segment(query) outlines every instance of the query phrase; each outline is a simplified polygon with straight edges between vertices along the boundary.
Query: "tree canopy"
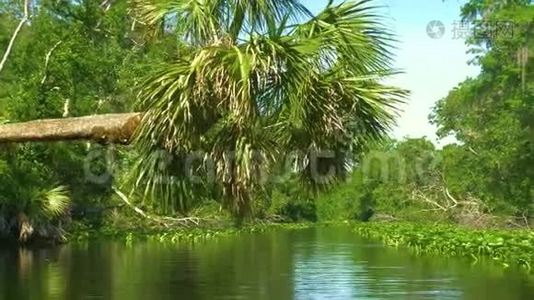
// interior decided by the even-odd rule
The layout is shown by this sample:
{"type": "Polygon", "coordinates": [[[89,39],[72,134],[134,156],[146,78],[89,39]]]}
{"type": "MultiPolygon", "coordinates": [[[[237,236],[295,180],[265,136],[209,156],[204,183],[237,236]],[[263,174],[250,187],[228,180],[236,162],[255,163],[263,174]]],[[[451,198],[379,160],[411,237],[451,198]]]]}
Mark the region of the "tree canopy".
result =
{"type": "MultiPolygon", "coordinates": [[[[180,46],[175,59],[160,66],[140,85],[139,108],[145,113],[137,141],[142,157],[139,162],[138,179],[158,198],[178,197],[190,183],[188,176],[171,163],[161,171],[154,167],[160,157],[158,149],[164,149],[179,162],[192,153],[200,153],[200,167],[206,172],[213,172],[216,184],[222,184],[221,188],[230,208],[238,214],[247,214],[254,194],[263,188],[262,180],[291,152],[297,151],[298,170],[316,184],[321,171],[333,167],[337,176],[345,172],[352,152],[363,148],[365,143],[382,138],[394,122],[396,106],[406,93],[401,89],[385,85],[380,80],[392,73],[390,46],[392,37],[375,16],[373,8],[365,2],[345,2],[338,5],[330,4],[316,16],[312,16],[299,1],[212,1],[198,2],[135,2],[140,21],[176,36],[180,46]],[[324,151],[334,152],[331,157],[322,157],[322,166],[311,166],[312,156],[324,156],[324,151]],[[171,184],[159,185],[154,181],[163,178],[172,178],[171,184]]],[[[327,182],[335,178],[320,178],[327,182]]]]}
{"type": "Polygon", "coordinates": [[[19,231],[31,236],[32,224],[39,227],[62,223],[69,209],[88,206],[113,207],[125,198],[129,207],[174,217],[190,215],[196,209],[222,206],[238,218],[273,215],[297,219],[368,219],[381,212],[396,217],[424,216],[428,210],[458,221],[467,215],[500,213],[527,218],[533,214],[534,156],[532,61],[534,9],[529,0],[470,0],[461,8],[462,19],[474,29],[467,40],[474,63],[481,67],[481,75],[465,80],[436,103],[429,120],[437,126],[439,138],[452,137],[457,141],[440,149],[424,138],[393,140],[388,135],[408,91],[384,84],[384,79],[398,72],[392,66],[395,38],[385,26],[372,1],[331,1],[315,16],[298,0],[216,0],[194,1],[170,0],[121,0],[41,1],[0,0],[0,151],[0,232],[19,231]],[[57,143],[40,143],[53,140],[69,140],[57,143]]]}
{"type": "MultiPolygon", "coordinates": [[[[284,172],[294,173],[315,189],[329,184],[345,175],[355,158],[369,143],[382,139],[394,123],[397,105],[407,93],[402,89],[385,85],[382,79],[396,72],[391,67],[393,37],[383,25],[369,1],[349,1],[338,4],[329,3],[319,14],[313,15],[297,0],[228,1],[105,1],[86,0],[78,2],[60,1],[37,1],[26,5],[19,1],[1,1],[0,20],[5,26],[0,35],[0,47],[4,49],[14,39],[13,48],[0,75],[1,118],[8,123],[54,118],[46,122],[5,125],[2,132],[11,136],[3,141],[18,141],[10,133],[21,132],[20,140],[52,140],[96,137],[105,126],[89,115],[141,111],[142,118],[129,151],[121,151],[120,158],[130,170],[115,174],[102,184],[87,183],[87,156],[101,147],[92,143],[5,145],[10,149],[2,155],[8,177],[17,177],[17,171],[34,177],[36,190],[60,183],[71,187],[85,186],[88,190],[73,188],[73,197],[78,204],[89,198],[105,198],[115,184],[131,189],[136,201],[164,213],[184,213],[206,198],[215,198],[240,218],[252,214],[254,200],[262,198],[274,176],[284,172]],[[26,7],[30,17],[18,33],[16,29],[26,7]],[[80,120],[87,120],[88,126],[76,127],[80,120]],[[295,165],[289,170],[281,171],[289,163],[295,165]]],[[[24,195],[22,186],[10,184],[3,203],[35,198],[24,195]]],[[[106,168],[105,162],[101,159],[88,168],[106,168]]],[[[29,206],[15,209],[29,213],[29,206]]],[[[11,204],[3,204],[4,209],[11,210],[11,204]]]]}

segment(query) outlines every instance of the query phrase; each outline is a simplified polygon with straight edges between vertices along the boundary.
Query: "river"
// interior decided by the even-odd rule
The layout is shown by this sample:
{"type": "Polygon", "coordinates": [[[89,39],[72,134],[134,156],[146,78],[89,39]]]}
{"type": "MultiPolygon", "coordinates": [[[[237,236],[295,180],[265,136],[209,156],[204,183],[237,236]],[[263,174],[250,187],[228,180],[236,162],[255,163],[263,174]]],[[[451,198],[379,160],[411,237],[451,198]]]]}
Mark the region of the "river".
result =
{"type": "Polygon", "coordinates": [[[408,251],[386,248],[379,243],[360,238],[346,227],[319,227],[309,229],[283,230],[227,236],[196,243],[168,244],[147,241],[133,243],[102,241],[31,250],[14,248],[0,249],[0,299],[69,299],[141,299],[145,300],[174,299],[436,299],[534,299],[534,280],[523,272],[511,268],[507,269],[488,263],[473,264],[471,260],[459,258],[444,258],[432,256],[417,256],[408,251]]]}

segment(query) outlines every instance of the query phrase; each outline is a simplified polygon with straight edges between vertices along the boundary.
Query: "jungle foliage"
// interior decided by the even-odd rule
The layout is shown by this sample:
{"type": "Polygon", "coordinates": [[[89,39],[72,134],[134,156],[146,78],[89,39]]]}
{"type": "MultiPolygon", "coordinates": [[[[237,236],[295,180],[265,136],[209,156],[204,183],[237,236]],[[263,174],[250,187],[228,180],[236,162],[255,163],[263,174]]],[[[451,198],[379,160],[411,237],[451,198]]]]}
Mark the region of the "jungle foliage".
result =
{"type": "Polygon", "coordinates": [[[174,221],[193,216],[251,218],[285,221],[401,219],[423,221],[430,219],[479,226],[502,225],[525,226],[532,217],[534,181],[534,93],[532,60],[534,7],[526,0],[471,0],[461,9],[462,16],[474,30],[467,42],[481,75],[462,82],[435,105],[429,120],[437,126],[439,138],[452,137],[457,141],[440,149],[424,138],[396,141],[386,137],[407,91],[383,84],[383,79],[397,71],[392,69],[394,37],[382,25],[368,1],[331,2],[315,17],[297,0],[226,1],[127,0],[38,1],[0,0],[0,52],[8,47],[27,7],[30,17],[14,40],[13,48],[0,75],[0,123],[137,110],[146,112],[133,145],[123,147],[75,142],[0,145],[0,235],[14,235],[22,240],[35,236],[63,239],[63,228],[73,218],[108,225],[136,223],[131,219],[149,215],[148,222],[170,218],[174,221]],[[497,24],[509,24],[505,32],[495,30],[497,24]]]}
{"type": "MultiPolygon", "coordinates": [[[[407,91],[382,84],[381,80],[395,71],[391,69],[391,35],[381,24],[366,1],[330,4],[315,17],[298,1],[139,1],[8,1],[0,1],[1,44],[6,50],[13,39],[15,43],[0,77],[1,116],[4,122],[138,110],[144,111],[144,117],[133,146],[126,148],[80,143],[5,145],[2,154],[1,209],[7,231],[20,231],[22,224],[15,216],[22,215],[29,225],[41,215],[33,208],[39,201],[35,195],[59,185],[68,186],[74,206],[55,216],[65,222],[84,207],[115,208],[121,201],[141,215],[148,216],[143,210],[174,217],[187,216],[206,203],[218,203],[240,220],[261,214],[273,186],[270,180],[272,174],[283,176],[289,172],[314,189],[326,186],[345,174],[353,156],[370,141],[380,140],[394,123],[395,109],[407,91]],[[296,165],[290,171],[284,170],[289,151],[297,154],[290,160],[296,165]],[[333,157],[319,157],[324,150],[334,152],[333,157]],[[196,159],[186,169],[189,157],[197,154],[196,159]],[[332,174],[323,172],[332,167],[337,171],[332,174]],[[129,190],[127,197],[117,189],[129,190]]],[[[299,209],[287,204],[287,212],[299,209]]]]}
{"type": "Polygon", "coordinates": [[[463,7],[461,13],[466,27],[473,30],[466,42],[473,57],[471,63],[480,66],[481,72],[477,77],[468,79],[461,83],[444,98],[437,102],[429,119],[437,126],[439,138],[453,138],[456,142],[437,149],[426,139],[412,139],[384,143],[365,155],[353,172],[351,180],[319,198],[318,207],[324,206],[323,215],[324,219],[351,218],[367,219],[372,212],[380,215],[374,217],[410,219],[421,221],[432,219],[465,223],[478,226],[501,225],[526,226],[533,215],[534,169],[534,95],[532,54],[534,47],[533,33],[534,7],[529,1],[485,1],[471,0],[463,7]],[[508,216],[498,220],[497,216],[508,216]]]}

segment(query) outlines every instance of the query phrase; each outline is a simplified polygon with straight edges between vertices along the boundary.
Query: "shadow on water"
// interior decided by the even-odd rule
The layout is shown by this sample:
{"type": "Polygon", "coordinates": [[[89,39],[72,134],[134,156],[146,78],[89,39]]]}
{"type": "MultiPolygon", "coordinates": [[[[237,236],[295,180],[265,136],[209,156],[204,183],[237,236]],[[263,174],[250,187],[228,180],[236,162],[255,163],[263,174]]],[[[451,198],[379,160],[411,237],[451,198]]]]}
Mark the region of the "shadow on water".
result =
{"type": "Polygon", "coordinates": [[[194,244],[174,245],[151,242],[142,242],[129,246],[120,242],[100,242],[30,250],[12,248],[0,250],[0,299],[326,299],[534,299],[534,279],[519,271],[483,263],[473,264],[468,260],[413,255],[405,251],[386,248],[377,243],[360,238],[347,228],[328,227],[299,230],[286,230],[226,237],[194,244]]]}

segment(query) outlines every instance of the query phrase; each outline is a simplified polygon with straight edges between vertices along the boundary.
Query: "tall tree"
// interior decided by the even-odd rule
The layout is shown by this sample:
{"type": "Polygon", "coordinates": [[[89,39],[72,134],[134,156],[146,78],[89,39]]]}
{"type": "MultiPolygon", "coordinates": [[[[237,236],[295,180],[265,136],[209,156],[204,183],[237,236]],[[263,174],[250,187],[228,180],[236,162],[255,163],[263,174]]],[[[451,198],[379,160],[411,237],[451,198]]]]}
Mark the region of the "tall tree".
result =
{"type": "Polygon", "coordinates": [[[534,184],[534,173],[531,167],[534,163],[534,104],[534,86],[532,82],[534,65],[531,59],[534,47],[534,8],[529,1],[522,0],[510,1],[485,1],[471,0],[463,7],[462,12],[465,21],[473,27],[473,33],[467,41],[475,55],[473,62],[481,66],[481,74],[462,83],[436,105],[432,119],[438,126],[440,136],[454,135],[461,145],[446,149],[445,158],[449,165],[457,168],[446,173],[454,192],[475,195],[500,210],[508,210],[520,214],[532,211],[534,184]],[[457,178],[458,170],[462,170],[463,178],[457,178]]]}
{"type": "Polygon", "coordinates": [[[152,25],[166,23],[165,30],[174,30],[182,46],[177,59],[159,67],[140,87],[139,108],[145,112],[136,142],[141,154],[138,169],[138,182],[157,199],[179,199],[192,183],[183,165],[189,153],[200,153],[199,168],[212,176],[220,186],[227,206],[239,216],[248,215],[255,193],[263,189],[266,177],[288,152],[297,151],[296,162],[302,175],[315,185],[326,183],[343,174],[348,165],[349,153],[367,141],[381,138],[394,122],[395,106],[404,95],[405,91],[380,83],[383,77],[391,74],[389,44],[393,38],[379,23],[367,1],[330,4],[316,16],[312,16],[297,0],[230,1],[211,0],[202,2],[168,1],[137,1],[135,9],[144,23],[152,25]],[[171,157],[165,167],[157,168],[162,158],[157,149],[164,149],[171,157]],[[158,183],[161,178],[173,178],[163,185],[158,183]]]}
{"type": "MultiPolygon", "coordinates": [[[[130,110],[134,103],[130,88],[142,68],[141,61],[149,62],[154,55],[150,44],[141,49],[135,45],[144,41],[130,26],[132,20],[128,15],[126,1],[114,1],[111,7],[101,6],[102,2],[97,0],[71,1],[52,1],[32,1],[31,26],[23,26],[0,75],[0,123],[7,123],[0,131],[8,136],[13,122],[45,118],[58,118],[62,121],[73,120],[67,117],[130,110]]],[[[55,197],[45,197],[59,185],[67,186],[74,205],[107,205],[111,181],[107,180],[100,184],[88,183],[84,165],[89,149],[98,149],[98,146],[75,142],[65,143],[0,144],[0,236],[5,229],[15,233],[20,226],[15,226],[17,219],[28,220],[35,225],[49,226],[42,216],[42,204],[45,199],[59,199],[55,197]],[[23,213],[28,218],[16,218],[23,213]]],[[[24,13],[21,1],[0,1],[0,51],[6,49],[19,19],[24,13]]],[[[32,129],[17,130],[17,134],[40,134],[48,129],[68,139],[64,134],[74,123],[68,122],[63,126],[50,127],[46,122],[32,129]]],[[[92,171],[105,169],[104,159],[93,159],[91,167],[92,171]]],[[[83,128],[78,127],[78,132],[83,132],[83,128]]],[[[35,233],[44,232],[36,228],[35,233]]],[[[33,136],[34,141],[41,140],[33,136]]]]}
{"type": "MultiPolygon", "coordinates": [[[[177,44],[172,60],[153,68],[145,81],[139,85],[138,110],[144,113],[134,141],[141,155],[137,164],[135,186],[144,192],[144,196],[163,203],[163,207],[173,210],[184,208],[185,200],[195,196],[191,192],[197,185],[190,175],[191,154],[195,154],[194,168],[204,177],[201,184],[214,184],[216,189],[221,191],[227,207],[241,217],[250,212],[255,193],[264,187],[266,177],[288,152],[295,151],[298,170],[309,183],[321,185],[332,181],[350,166],[351,153],[363,148],[367,142],[381,138],[394,122],[396,106],[406,94],[404,90],[382,84],[382,78],[392,74],[390,44],[394,38],[380,23],[368,1],[345,2],[335,6],[332,0],[323,11],[313,17],[298,0],[225,1],[221,0],[193,1],[169,0],[162,1],[141,0],[132,2],[132,14],[137,25],[152,30],[154,37],[173,37],[177,44]]],[[[0,126],[0,141],[17,140],[11,134],[17,125],[0,126]]],[[[91,119],[87,119],[86,131],[94,131],[96,126],[91,126],[91,119]]],[[[17,141],[34,139],[36,135],[30,135],[17,141]]],[[[85,131],[79,138],[93,137],[85,131]]],[[[57,139],[52,132],[47,139],[57,139]]],[[[26,123],[17,128],[30,128],[26,123]]]]}

